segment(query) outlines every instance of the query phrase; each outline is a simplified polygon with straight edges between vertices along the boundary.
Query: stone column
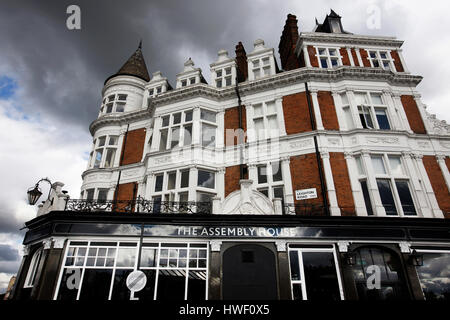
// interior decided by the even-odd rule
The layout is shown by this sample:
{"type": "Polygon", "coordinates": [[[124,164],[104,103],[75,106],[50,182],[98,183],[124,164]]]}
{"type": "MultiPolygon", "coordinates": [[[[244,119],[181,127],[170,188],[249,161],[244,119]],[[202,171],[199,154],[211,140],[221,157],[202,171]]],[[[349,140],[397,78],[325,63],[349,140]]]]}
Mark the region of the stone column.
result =
{"type": "Polygon", "coordinates": [[[410,184],[413,189],[411,193],[415,193],[420,208],[416,208],[416,210],[421,212],[422,216],[427,217],[432,217],[433,215],[430,207],[430,203],[427,199],[426,194],[422,188],[419,176],[421,175],[417,171],[411,154],[407,152],[403,152],[403,159],[406,165],[406,168],[409,174],[411,183],[410,184]]]}
{"type": "Polygon", "coordinates": [[[355,62],[352,55],[351,50],[351,48],[353,47],[349,46],[344,47],[346,48],[348,56],[349,56],[349,59],[351,66],[355,66],[355,62]]]}
{"type": "Polygon", "coordinates": [[[329,151],[322,150],[321,155],[325,177],[328,193],[328,197],[330,208],[330,212],[332,216],[340,216],[341,214],[340,209],[338,205],[336,193],[332,171],[330,161],[330,156],[328,152],[329,151]]]}
{"type": "Polygon", "coordinates": [[[219,111],[217,115],[217,129],[218,135],[216,135],[216,147],[218,148],[222,148],[225,146],[224,135],[224,128],[225,124],[224,121],[225,111],[219,111]]]}
{"type": "Polygon", "coordinates": [[[287,249],[287,244],[285,240],[279,240],[275,242],[277,250],[278,266],[279,273],[278,271],[279,280],[278,278],[279,286],[279,300],[292,300],[292,297],[290,283],[289,259],[287,249]]]}
{"type": "Polygon", "coordinates": [[[285,199],[286,203],[294,203],[294,199],[291,175],[290,168],[290,157],[282,157],[281,160],[281,167],[284,186],[285,192],[285,199]]]}
{"type": "Polygon", "coordinates": [[[386,212],[381,200],[375,176],[373,169],[369,152],[366,150],[361,151],[361,159],[363,162],[366,169],[367,180],[368,190],[372,197],[374,210],[374,214],[378,216],[386,216],[386,212]]]}
{"type": "Polygon", "coordinates": [[[365,200],[362,192],[361,185],[358,179],[358,170],[353,153],[345,152],[344,154],[346,161],[353,197],[355,205],[355,209],[358,216],[366,216],[368,215],[365,203],[365,200]]]}
{"type": "Polygon", "coordinates": [[[305,65],[306,67],[311,68],[312,67],[308,51],[307,46],[308,45],[305,45],[302,50],[303,50],[303,53],[305,61],[305,65]]]}
{"type": "Polygon", "coordinates": [[[147,177],[145,187],[145,191],[144,198],[148,200],[151,200],[152,196],[154,180],[155,175],[153,172],[149,172],[147,175],[147,177]]]}
{"type": "Polygon", "coordinates": [[[356,47],[354,48],[356,53],[359,64],[361,67],[365,67],[364,66],[361,56],[359,48],[360,49],[359,47],[356,47]]]}
{"type": "Polygon", "coordinates": [[[334,102],[335,108],[339,126],[339,131],[342,131],[342,129],[348,129],[347,126],[343,112],[342,107],[341,99],[340,94],[336,91],[332,91],[332,94],[334,102]]]}
{"type": "Polygon", "coordinates": [[[258,181],[258,177],[257,168],[256,164],[248,164],[249,181],[250,180],[254,181],[253,182],[253,189],[257,189],[256,188],[258,181]]]}
{"type": "Polygon", "coordinates": [[[285,122],[283,109],[282,100],[283,100],[282,97],[278,97],[280,98],[276,98],[275,103],[277,113],[277,117],[279,130],[279,136],[284,136],[286,135],[285,122]]]}
{"type": "Polygon", "coordinates": [[[201,136],[200,117],[200,107],[195,107],[193,111],[193,122],[192,139],[192,143],[193,145],[197,145],[201,144],[201,136]]]}
{"type": "Polygon", "coordinates": [[[359,118],[359,114],[356,100],[353,88],[348,88],[347,91],[347,95],[349,102],[349,106],[351,113],[355,129],[356,128],[361,129],[363,128],[361,124],[361,122],[359,118]]]}
{"type": "Polygon", "coordinates": [[[444,218],[444,216],[441,209],[440,209],[437,201],[430,181],[422,160],[423,159],[423,155],[419,154],[413,154],[414,159],[415,159],[423,182],[425,187],[425,191],[429,201],[430,201],[432,210],[434,217],[439,218],[444,218]]]}
{"type": "Polygon", "coordinates": [[[195,166],[190,166],[189,179],[189,186],[188,201],[196,202],[197,200],[196,193],[196,189],[198,181],[198,170],[196,166],[194,165],[195,166]]]}
{"type": "Polygon", "coordinates": [[[403,105],[401,101],[401,95],[397,93],[393,93],[391,96],[395,106],[396,110],[398,110],[402,126],[408,133],[413,133],[413,132],[410,127],[409,122],[407,118],[406,113],[404,109],[403,105]]]}
{"type": "Polygon", "coordinates": [[[154,122],[153,135],[152,144],[150,148],[150,152],[155,152],[159,150],[160,138],[160,129],[162,125],[162,117],[160,116],[156,118],[155,117],[154,122]]]}
{"type": "Polygon", "coordinates": [[[317,93],[318,95],[318,90],[316,89],[310,89],[311,97],[312,97],[312,101],[314,112],[315,119],[316,123],[316,130],[324,130],[321,114],[320,109],[318,98],[317,93]]]}
{"type": "Polygon", "coordinates": [[[217,196],[222,200],[220,201],[224,201],[225,197],[225,176],[226,168],[224,167],[220,167],[222,168],[219,168],[217,175],[216,174],[217,180],[216,184],[217,196]]]}

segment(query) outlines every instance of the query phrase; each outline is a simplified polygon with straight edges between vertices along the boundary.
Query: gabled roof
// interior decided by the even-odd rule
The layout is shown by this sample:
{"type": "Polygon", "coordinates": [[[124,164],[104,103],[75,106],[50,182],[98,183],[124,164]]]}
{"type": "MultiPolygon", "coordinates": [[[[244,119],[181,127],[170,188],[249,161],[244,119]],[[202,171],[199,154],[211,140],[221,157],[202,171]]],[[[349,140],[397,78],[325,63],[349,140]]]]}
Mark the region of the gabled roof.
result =
{"type": "Polygon", "coordinates": [[[105,84],[110,79],[116,76],[123,75],[134,76],[143,80],[147,82],[150,81],[150,78],[142,52],[142,40],[137,49],[133,54],[119,70],[117,73],[109,77],[105,80],[105,84]]]}

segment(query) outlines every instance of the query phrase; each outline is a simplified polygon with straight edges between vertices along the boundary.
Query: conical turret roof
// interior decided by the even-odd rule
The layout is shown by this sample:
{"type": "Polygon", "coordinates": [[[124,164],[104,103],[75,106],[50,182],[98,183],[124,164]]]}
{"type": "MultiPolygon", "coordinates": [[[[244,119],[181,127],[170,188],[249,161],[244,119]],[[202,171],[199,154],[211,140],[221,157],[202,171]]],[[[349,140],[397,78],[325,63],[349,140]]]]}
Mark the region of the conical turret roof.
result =
{"type": "Polygon", "coordinates": [[[105,80],[105,84],[110,79],[116,76],[123,75],[134,76],[146,81],[147,83],[150,79],[150,78],[142,52],[142,42],[140,42],[138,48],[133,54],[119,70],[119,71],[105,80]]]}

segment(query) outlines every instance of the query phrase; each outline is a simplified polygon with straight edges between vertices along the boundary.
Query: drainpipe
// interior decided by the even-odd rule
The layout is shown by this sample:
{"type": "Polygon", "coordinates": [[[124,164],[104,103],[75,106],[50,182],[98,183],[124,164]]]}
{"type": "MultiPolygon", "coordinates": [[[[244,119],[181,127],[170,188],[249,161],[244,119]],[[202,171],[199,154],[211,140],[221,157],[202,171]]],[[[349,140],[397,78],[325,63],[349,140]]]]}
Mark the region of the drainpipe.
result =
{"type": "MultiPolygon", "coordinates": [[[[324,205],[326,215],[330,215],[328,205],[326,188],[325,183],[325,179],[323,174],[323,170],[321,158],[319,150],[317,138],[317,134],[314,134],[313,138],[315,147],[316,158],[318,165],[319,176],[321,187],[321,192],[323,200],[323,207],[324,205]]],[[[313,131],[317,130],[316,129],[316,125],[314,116],[313,112],[313,108],[307,82],[305,82],[305,89],[310,117],[311,126],[313,131]]]]}
{"type": "Polygon", "coordinates": [[[243,164],[244,158],[244,137],[243,126],[242,119],[243,121],[242,113],[243,109],[242,108],[242,103],[239,91],[238,82],[238,78],[236,75],[236,82],[235,89],[238,99],[238,106],[239,126],[238,145],[240,149],[240,180],[244,180],[244,162],[243,164]]]}
{"type": "MultiPolygon", "coordinates": [[[[123,161],[124,156],[124,152],[126,145],[128,132],[129,130],[129,124],[127,124],[127,127],[124,139],[123,146],[121,152],[121,157],[120,161],[119,166],[121,166],[123,161]]],[[[119,186],[121,175],[121,170],[119,170],[118,178],[115,191],[114,200],[118,200],[117,197],[119,186]]]]}

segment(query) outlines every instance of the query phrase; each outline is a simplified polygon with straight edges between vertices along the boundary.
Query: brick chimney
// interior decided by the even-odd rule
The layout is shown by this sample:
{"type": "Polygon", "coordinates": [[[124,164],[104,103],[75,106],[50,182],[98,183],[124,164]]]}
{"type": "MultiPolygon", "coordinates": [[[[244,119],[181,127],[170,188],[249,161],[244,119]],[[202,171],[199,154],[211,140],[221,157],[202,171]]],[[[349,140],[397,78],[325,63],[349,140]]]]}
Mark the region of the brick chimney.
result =
{"type": "Polygon", "coordinates": [[[296,15],[288,14],[284,28],[284,29],[280,38],[279,49],[281,64],[282,68],[286,71],[298,68],[300,67],[300,63],[295,53],[296,44],[299,37],[298,30],[296,15]]]}
{"type": "Polygon", "coordinates": [[[243,42],[239,42],[235,49],[236,57],[237,71],[238,83],[243,82],[248,78],[248,68],[246,52],[242,43],[243,42]]]}

